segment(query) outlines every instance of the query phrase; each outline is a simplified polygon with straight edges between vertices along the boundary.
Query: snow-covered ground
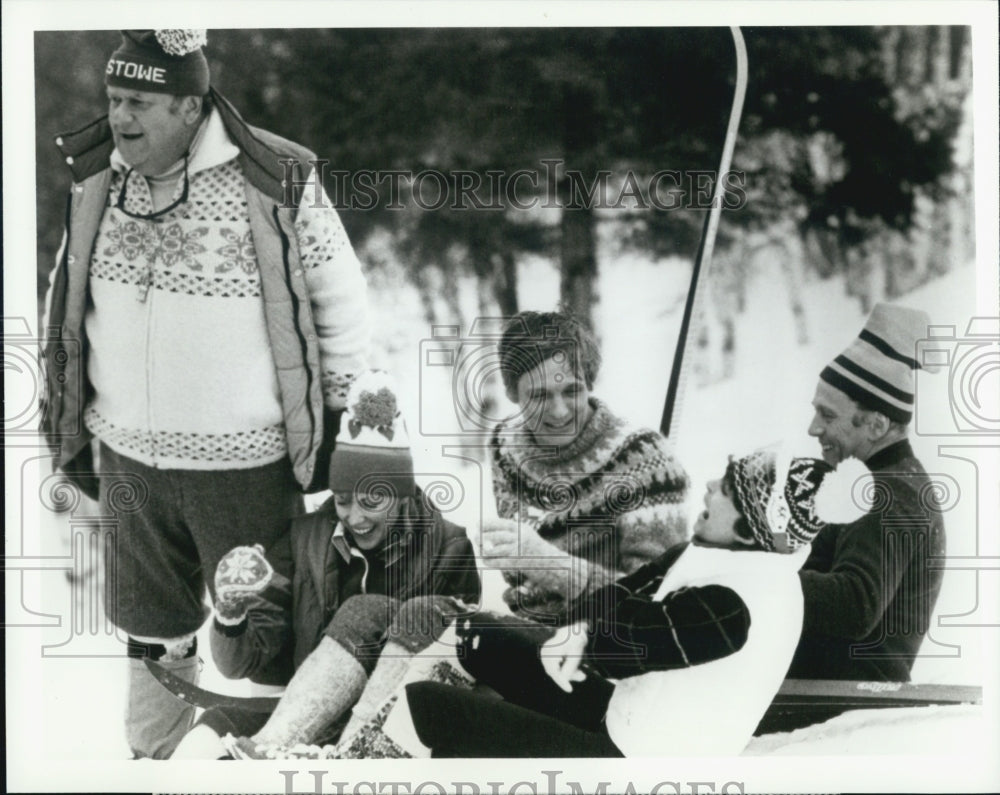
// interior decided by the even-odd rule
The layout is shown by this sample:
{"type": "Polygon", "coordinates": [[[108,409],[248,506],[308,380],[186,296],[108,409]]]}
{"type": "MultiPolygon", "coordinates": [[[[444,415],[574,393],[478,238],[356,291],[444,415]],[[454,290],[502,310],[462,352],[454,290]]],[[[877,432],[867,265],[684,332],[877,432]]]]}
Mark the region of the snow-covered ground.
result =
{"type": "Polygon", "coordinates": [[[968,751],[971,738],[982,736],[987,730],[982,708],[971,705],[957,705],[861,710],[847,712],[824,723],[785,733],[766,735],[752,739],[744,752],[744,756],[861,755],[908,755],[913,754],[956,755],[968,751]]]}
{"type": "MultiPolygon", "coordinates": [[[[690,380],[675,441],[677,453],[693,478],[691,511],[696,509],[706,481],[722,472],[727,456],[783,439],[802,455],[818,455],[818,445],[806,435],[815,380],[822,366],[854,338],[865,320],[856,300],[847,297],[839,280],[809,281],[803,287],[810,343],[797,345],[790,307],[779,271],[765,269],[752,276],[745,313],[737,317],[737,343],[733,377],[703,386],[690,380]]],[[[46,644],[63,644],[65,652],[108,656],[42,656],[36,660],[43,686],[37,702],[43,743],[52,758],[121,759],[128,755],[122,733],[124,662],[117,637],[106,632],[95,594],[76,590],[77,625],[70,627],[72,591],[62,571],[26,572],[23,587],[29,609],[63,619],[41,633],[46,644]],[[41,604],[30,603],[34,593],[41,593],[41,604]]],[[[485,441],[480,433],[457,437],[451,370],[433,366],[431,351],[449,346],[431,338],[414,289],[390,278],[372,290],[376,314],[377,363],[392,370],[401,383],[418,472],[443,506],[475,535],[480,512],[491,510],[489,475],[476,450],[485,441]]],[[[606,360],[594,392],[636,422],[658,425],[690,266],[680,261],[657,263],[619,256],[602,268],[596,318],[606,360]]],[[[998,622],[996,571],[948,570],[929,641],[913,672],[916,681],[984,685],[979,640],[998,622]]],[[[956,492],[946,517],[950,555],[998,555],[995,526],[984,525],[982,517],[996,517],[995,486],[976,483],[975,453],[938,449],[956,438],[916,434],[913,444],[929,470],[947,475],[956,492]]],[[[842,753],[892,751],[908,719],[883,715],[851,718],[842,731],[803,730],[792,738],[755,745],[754,753],[842,753]]],[[[901,301],[928,310],[935,323],[956,325],[960,338],[975,310],[972,266],[956,269],[901,301]]],[[[558,274],[549,263],[536,259],[521,267],[521,307],[553,309],[558,297],[558,274]]],[[[920,737],[965,731],[975,721],[975,710],[956,712],[923,710],[913,726],[920,737]]],[[[40,547],[24,554],[67,555],[70,516],[42,510],[40,547]]],[[[207,659],[202,684],[211,689],[247,695],[247,684],[223,681],[207,659]]],[[[946,406],[947,376],[941,376],[932,418],[939,425],[951,422],[946,406]]],[[[476,297],[470,284],[460,285],[468,317],[475,317],[476,297]]],[[[20,578],[8,577],[8,604],[21,601],[20,578]]],[[[76,537],[82,542],[91,536],[87,530],[76,537]]]]}

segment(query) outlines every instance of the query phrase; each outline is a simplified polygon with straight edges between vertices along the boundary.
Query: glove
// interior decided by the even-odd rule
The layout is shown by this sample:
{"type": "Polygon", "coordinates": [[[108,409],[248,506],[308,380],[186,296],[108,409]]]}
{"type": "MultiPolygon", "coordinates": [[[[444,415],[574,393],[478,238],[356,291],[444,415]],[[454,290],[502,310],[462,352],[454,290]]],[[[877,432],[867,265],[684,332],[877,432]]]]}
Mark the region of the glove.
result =
{"type": "Polygon", "coordinates": [[[233,625],[241,623],[246,616],[249,603],[269,585],[274,573],[272,567],[263,554],[263,547],[259,544],[252,546],[242,546],[234,548],[223,557],[218,564],[215,576],[216,601],[215,606],[216,617],[222,624],[233,625]]]}

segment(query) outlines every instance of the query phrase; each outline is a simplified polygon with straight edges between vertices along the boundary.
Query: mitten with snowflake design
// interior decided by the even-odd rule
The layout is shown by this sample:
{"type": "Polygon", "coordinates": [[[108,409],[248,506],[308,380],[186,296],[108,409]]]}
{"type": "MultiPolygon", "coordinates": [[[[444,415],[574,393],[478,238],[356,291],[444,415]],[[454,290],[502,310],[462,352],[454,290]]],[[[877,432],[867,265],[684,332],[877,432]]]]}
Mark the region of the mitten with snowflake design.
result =
{"type": "Polygon", "coordinates": [[[263,547],[259,544],[252,546],[242,546],[234,548],[223,557],[218,564],[215,576],[215,617],[221,624],[233,626],[241,623],[246,617],[248,607],[253,598],[267,587],[273,576],[273,569],[263,553],[263,547]]]}

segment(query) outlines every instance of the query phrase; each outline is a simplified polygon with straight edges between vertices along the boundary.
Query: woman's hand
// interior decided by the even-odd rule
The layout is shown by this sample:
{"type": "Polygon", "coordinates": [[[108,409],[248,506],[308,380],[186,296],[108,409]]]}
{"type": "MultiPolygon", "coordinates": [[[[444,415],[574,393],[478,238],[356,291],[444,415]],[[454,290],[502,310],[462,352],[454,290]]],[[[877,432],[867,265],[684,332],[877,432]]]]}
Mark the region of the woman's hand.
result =
{"type": "Polygon", "coordinates": [[[574,624],[559,628],[554,636],[540,647],[540,657],[543,668],[553,681],[564,691],[572,693],[572,683],[586,679],[586,674],[580,668],[588,641],[588,625],[584,620],[574,624]]]}

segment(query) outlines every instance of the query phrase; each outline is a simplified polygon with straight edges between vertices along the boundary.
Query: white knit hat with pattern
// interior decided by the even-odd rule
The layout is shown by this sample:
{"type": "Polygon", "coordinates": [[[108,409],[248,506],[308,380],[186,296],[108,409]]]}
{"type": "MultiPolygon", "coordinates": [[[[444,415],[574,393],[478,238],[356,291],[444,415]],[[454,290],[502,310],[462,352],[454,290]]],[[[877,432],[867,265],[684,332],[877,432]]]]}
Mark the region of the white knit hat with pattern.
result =
{"type": "Polygon", "coordinates": [[[346,412],[342,418],[330,464],[330,487],[332,491],[353,492],[358,490],[402,497],[412,495],[415,487],[412,456],[405,423],[398,408],[396,384],[389,374],[380,370],[370,370],[357,375],[348,392],[346,412]]]}
{"type": "Polygon", "coordinates": [[[762,548],[770,551],[792,552],[804,545],[809,544],[825,524],[815,513],[814,500],[824,479],[833,469],[825,461],[809,458],[791,458],[781,450],[762,449],[730,462],[729,470],[735,491],[734,500],[735,506],[747,522],[754,537],[762,548]]]}

